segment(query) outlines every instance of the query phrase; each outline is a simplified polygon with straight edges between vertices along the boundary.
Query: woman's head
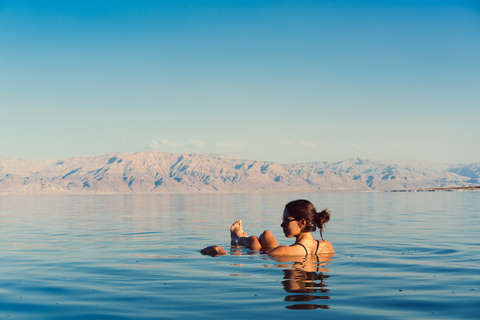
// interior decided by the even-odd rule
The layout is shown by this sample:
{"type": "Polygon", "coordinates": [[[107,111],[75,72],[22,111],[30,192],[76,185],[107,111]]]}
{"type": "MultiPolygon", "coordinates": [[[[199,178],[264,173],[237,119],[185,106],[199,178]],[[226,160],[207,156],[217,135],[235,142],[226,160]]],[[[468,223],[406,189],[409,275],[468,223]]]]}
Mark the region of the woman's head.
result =
{"type": "Polygon", "coordinates": [[[330,213],[325,209],[322,211],[317,213],[316,209],[310,201],[302,199],[298,200],[292,201],[285,206],[285,209],[291,217],[298,221],[305,220],[305,225],[302,231],[305,232],[311,232],[315,231],[317,227],[320,229],[320,233],[322,240],[323,238],[322,231],[326,224],[330,219],[330,213]]]}

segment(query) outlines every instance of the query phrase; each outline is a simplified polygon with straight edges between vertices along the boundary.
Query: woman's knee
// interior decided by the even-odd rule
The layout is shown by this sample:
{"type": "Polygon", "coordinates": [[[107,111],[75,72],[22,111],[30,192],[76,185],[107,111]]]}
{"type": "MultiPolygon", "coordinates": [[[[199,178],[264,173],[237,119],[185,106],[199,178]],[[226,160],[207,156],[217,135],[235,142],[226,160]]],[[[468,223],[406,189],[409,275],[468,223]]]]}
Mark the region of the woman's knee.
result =
{"type": "Polygon", "coordinates": [[[273,237],[273,233],[270,231],[269,230],[265,230],[260,236],[260,240],[262,240],[266,239],[271,238],[273,237]]]}
{"type": "Polygon", "coordinates": [[[259,238],[256,237],[258,236],[253,236],[255,235],[251,236],[248,238],[248,239],[251,245],[252,244],[258,242],[259,242],[259,238]]]}
{"type": "Polygon", "coordinates": [[[247,239],[249,239],[249,245],[248,247],[253,250],[260,250],[262,246],[259,240],[256,236],[251,236],[247,239]]]}
{"type": "Polygon", "coordinates": [[[263,249],[263,250],[267,251],[271,250],[279,245],[272,232],[268,230],[266,230],[261,234],[260,238],[260,242],[263,249]]]}

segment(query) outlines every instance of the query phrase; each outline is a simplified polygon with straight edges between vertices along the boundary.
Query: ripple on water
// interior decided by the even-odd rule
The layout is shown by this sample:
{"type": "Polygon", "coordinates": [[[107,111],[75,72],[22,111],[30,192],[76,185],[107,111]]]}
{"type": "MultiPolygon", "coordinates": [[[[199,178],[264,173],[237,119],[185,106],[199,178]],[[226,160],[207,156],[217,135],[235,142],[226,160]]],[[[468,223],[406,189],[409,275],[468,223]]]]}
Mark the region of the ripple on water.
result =
{"type": "MultiPolygon", "coordinates": [[[[476,233],[478,212],[463,211],[480,207],[479,197],[449,194],[448,199],[438,195],[416,195],[324,193],[318,194],[185,196],[67,197],[16,198],[22,200],[8,205],[13,198],[2,198],[0,241],[5,245],[0,248],[2,283],[0,290],[0,318],[41,319],[152,319],[165,318],[224,319],[227,314],[231,319],[307,317],[329,319],[479,319],[480,277],[478,270],[480,241],[476,233]],[[281,261],[244,249],[231,249],[228,245],[228,228],[232,221],[243,219],[251,234],[258,234],[265,229],[278,230],[282,203],[289,198],[311,198],[315,203],[328,204],[333,215],[324,236],[332,241],[337,252],[331,261],[313,262],[299,260],[281,261]],[[225,244],[229,255],[213,258],[200,255],[199,248],[212,244],[225,244]],[[457,206],[467,200],[472,203],[468,206],[457,206]],[[448,231],[448,240],[441,236],[448,231]],[[463,219],[454,219],[455,214],[463,219]]],[[[291,239],[278,238],[282,244],[291,244],[291,239]]]]}

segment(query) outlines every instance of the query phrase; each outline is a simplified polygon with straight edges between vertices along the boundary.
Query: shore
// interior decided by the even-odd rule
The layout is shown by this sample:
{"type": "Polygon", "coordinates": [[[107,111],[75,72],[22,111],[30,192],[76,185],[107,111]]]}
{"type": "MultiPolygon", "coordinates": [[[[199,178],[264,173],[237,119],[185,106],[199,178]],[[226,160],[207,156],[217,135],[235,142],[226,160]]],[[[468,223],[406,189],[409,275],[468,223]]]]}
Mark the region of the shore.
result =
{"type": "Polygon", "coordinates": [[[425,192],[446,191],[480,191],[480,186],[468,186],[466,187],[447,187],[431,188],[411,189],[393,190],[389,190],[386,192],[425,192]]]}

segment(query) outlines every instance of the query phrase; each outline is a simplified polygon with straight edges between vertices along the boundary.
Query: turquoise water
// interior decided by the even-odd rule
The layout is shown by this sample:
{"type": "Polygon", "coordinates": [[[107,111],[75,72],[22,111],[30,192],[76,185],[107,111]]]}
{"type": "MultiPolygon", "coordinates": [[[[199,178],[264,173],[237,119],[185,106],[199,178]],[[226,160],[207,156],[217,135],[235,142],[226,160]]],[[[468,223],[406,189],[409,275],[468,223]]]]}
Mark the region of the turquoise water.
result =
{"type": "Polygon", "coordinates": [[[2,284],[0,288],[0,319],[177,319],[181,318],[218,319],[316,317],[334,319],[480,319],[480,238],[478,231],[480,219],[480,192],[431,192],[427,193],[348,193],[181,195],[59,195],[0,196],[0,249],[2,284]],[[332,242],[336,252],[333,257],[322,257],[318,260],[278,261],[264,255],[244,249],[230,248],[228,230],[233,220],[242,219],[246,233],[259,235],[264,229],[271,229],[282,244],[292,244],[291,240],[284,239],[280,226],[284,203],[297,198],[309,198],[320,210],[327,206],[332,211],[332,218],[323,236],[332,242]],[[222,245],[230,254],[214,258],[200,255],[199,249],[212,244],[222,245]]]}

